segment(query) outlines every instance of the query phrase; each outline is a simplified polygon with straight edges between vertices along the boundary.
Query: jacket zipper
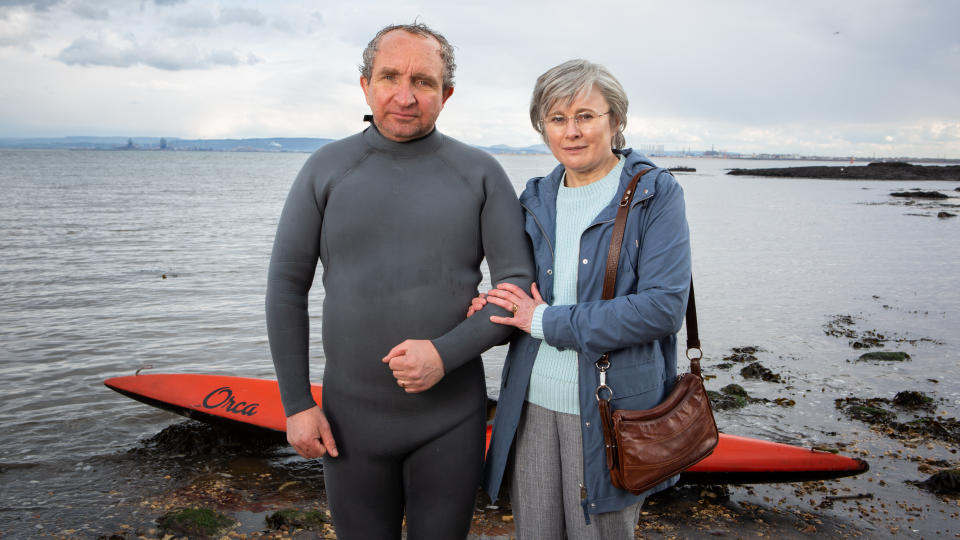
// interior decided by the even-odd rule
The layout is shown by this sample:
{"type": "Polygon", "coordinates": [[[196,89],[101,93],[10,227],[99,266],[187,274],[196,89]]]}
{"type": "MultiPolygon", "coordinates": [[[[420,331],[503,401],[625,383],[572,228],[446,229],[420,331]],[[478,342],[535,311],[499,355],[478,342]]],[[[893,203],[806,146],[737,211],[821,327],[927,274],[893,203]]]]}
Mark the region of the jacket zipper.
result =
{"type": "Polygon", "coordinates": [[[525,205],[521,204],[521,205],[525,211],[529,213],[534,220],[536,224],[548,246],[551,256],[551,262],[555,264],[555,255],[553,247],[549,237],[546,232],[544,227],[543,227],[536,214],[525,205]]]}

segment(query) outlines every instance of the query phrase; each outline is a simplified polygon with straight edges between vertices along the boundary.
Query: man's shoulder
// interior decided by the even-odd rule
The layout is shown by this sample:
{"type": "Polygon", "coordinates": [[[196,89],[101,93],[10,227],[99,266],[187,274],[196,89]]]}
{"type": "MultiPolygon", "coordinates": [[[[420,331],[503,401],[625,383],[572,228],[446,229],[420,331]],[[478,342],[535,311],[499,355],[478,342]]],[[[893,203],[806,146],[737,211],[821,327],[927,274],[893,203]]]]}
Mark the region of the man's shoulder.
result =
{"type": "Polygon", "coordinates": [[[312,157],[327,158],[342,157],[344,153],[362,153],[368,146],[363,142],[362,131],[346,137],[332,141],[322,146],[313,152],[312,157]]]}
{"type": "Polygon", "coordinates": [[[489,152],[463,142],[446,134],[442,134],[443,139],[442,150],[449,153],[458,155],[465,159],[471,159],[492,162],[498,162],[489,152]]]}
{"type": "Polygon", "coordinates": [[[444,134],[442,143],[440,147],[439,151],[446,161],[463,170],[474,170],[481,169],[485,171],[496,171],[499,175],[501,172],[505,178],[506,176],[501,164],[493,155],[479,148],[472,146],[452,137],[448,136],[444,134]]]}
{"type": "Polygon", "coordinates": [[[362,132],[327,143],[313,152],[308,158],[304,166],[306,168],[321,167],[327,171],[345,170],[364,156],[368,149],[362,138],[362,132]]]}

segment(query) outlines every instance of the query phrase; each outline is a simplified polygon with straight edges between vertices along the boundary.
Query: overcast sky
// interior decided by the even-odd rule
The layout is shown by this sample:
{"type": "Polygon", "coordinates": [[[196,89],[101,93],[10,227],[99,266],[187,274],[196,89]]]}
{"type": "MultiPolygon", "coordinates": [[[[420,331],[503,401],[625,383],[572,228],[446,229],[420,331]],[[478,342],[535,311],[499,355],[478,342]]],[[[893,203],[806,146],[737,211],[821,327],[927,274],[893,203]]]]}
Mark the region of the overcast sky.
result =
{"type": "Polygon", "coordinates": [[[456,90],[437,122],[441,130],[471,144],[524,146],[541,142],[528,121],[527,107],[534,80],[544,70],[576,56],[606,65],[621,80],[631,100],[627,134],[628,146],[662,145],[666,148],[826,155],[960,157],[960,1],[713,1],[553,2],[426,0],[417,1],[77,0],[0,0],[0,137],[47,137],[73,135],[154,136],[193,138],[288,137],[343,137],[364,128],[360,117],[368,111],[359,84],[358,62],[364,45],[382,25],[419,19],[444,34],[454,44],[457,56],[456,90]]]}

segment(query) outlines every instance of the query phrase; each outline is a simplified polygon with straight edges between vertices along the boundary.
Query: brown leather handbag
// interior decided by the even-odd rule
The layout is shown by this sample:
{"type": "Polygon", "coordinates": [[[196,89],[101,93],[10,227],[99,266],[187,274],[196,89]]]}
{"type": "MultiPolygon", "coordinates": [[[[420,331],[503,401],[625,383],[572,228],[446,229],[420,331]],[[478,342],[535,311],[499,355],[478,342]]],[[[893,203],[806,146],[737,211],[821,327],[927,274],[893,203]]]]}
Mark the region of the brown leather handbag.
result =
{"type": "MultiPolygon", "coordinates": [[[[637,495],[652,488],[709,456],[718,443],[718,434],[709,399],[704,388],[700,367],[701,350],[698,333],[692,276],[686,315],[687,337],[687,356],[691,364],[689,372],[679,376],[672,391],[662,403],[649,410],[618,410],[611,412],[610,403],[614,392],[606,383],[606,372],[610,365],[609,354],[605,354],[595,363],[601,375],[596,392],[605,440],[607,462],[613,485],[637,495]]],[[[635,176],[620,202],[609,249],[603,291],[603,299],[612,299],[626,219],[634,192],[641,177],[652,169],[645,169],[635,176]]]]}

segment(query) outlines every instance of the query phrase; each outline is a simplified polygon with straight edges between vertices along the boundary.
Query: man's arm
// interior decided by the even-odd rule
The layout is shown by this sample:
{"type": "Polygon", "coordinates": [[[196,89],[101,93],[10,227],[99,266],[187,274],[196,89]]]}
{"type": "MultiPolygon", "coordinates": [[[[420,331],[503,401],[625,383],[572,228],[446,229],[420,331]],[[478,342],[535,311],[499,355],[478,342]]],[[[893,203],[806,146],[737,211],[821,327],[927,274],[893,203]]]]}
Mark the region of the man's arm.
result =
{"type": "Polygon", "coordinates": [[[319,256],[319,239],[321,231],[323,203],[317,200],[315,185],[312,176],[312,157],[304,166],[290,190],[278,226],[269,268],[266,301],[266,316],[269,341],[287,421],[287,438],[292,447],[304,458],[316,458],[328,454],[334,458],[338,455],[335,441],[325,416],[311,394],[309,372],[309,329],[308,296],[314,277],[319,256]]]}
{"type": "MultiPolygon", "coordinates": [[[[482,245],[493,286],[506,281],[528,290],[534,280],[534,264],[531,249],[524,230],[523,212],[512,185],[500,166],[495,163],[496,168],[489,173],[485,183],[486,198],[480,217],[482,245]]],[[[513,328],[492,323],[489,319],[490,315],[510,316],[510,312],[489,303],[474,316],[464,320],[444,335],[432,340],[446,373],[477,357],[484,351],[503,342],[511,332],[513,328]]]]}

